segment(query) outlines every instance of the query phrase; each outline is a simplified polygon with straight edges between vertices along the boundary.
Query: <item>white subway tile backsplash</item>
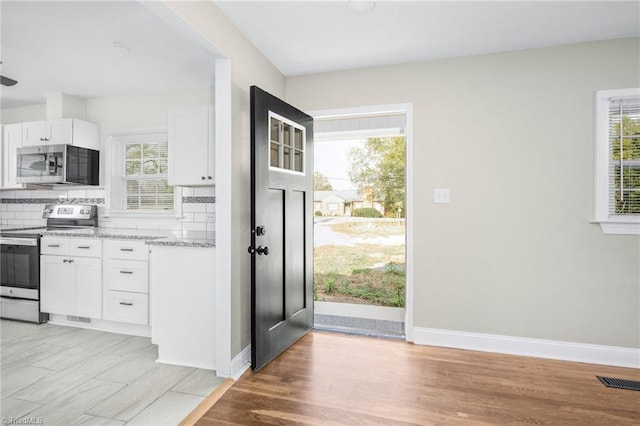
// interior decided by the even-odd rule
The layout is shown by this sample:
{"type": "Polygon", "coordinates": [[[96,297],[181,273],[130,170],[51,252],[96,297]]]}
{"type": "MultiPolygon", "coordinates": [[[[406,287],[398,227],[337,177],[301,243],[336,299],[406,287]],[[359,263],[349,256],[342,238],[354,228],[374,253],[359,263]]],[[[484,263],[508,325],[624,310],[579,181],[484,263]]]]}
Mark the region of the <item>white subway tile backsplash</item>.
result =
{"type": "Polygon", "coordinates": [[[46,222],[42,217],[42,211],[46,203],[50,203],[52,199],[63,202],[69,199],[85,199],[89,203],[98,203],[98,224],[102,227],[171,230],[202,231],[215,230],[215,188],[207,187],[205,188],[181,188],[176,194],[181,204],[178,208],[178,212],[182,211],[181,217],[159,219],[151,218],[130,218],[110,217],[105,205],[99,203],[106,198],[106,191],[102,189],[73,189],[57,188],[53,190],[34,190],[0,191],[0,201],[5,198],[7,202],[0,202],[0,210],[1,214],[0,223],[4,227],[44,226],[46,222]]]}
{"type": "Polygon", "coordinates": [[[33,191],[17,191],[16,194],[15,198],[18,199],[33,198],[33,194],[32,196],[33,191]]]}
{"type": "Polygon", "coordinates": [[[106,194],[104,189],[99,189],[101,190],[86,190],[86,197],[89,198],[105,198],[106,194]]]}
{"type": "Polygon", "coordinates": [[[214,190],[214,188],[210,187],[204,187],[200,188],[194,188],[193,192],[193,196],[200,197],[212,197],[215,195],[214,190]]]}
{"type": "Polygon", "coordinates": [[[41,214],[43,210],[43,204],[24,204],[23,207],[24,211],[31,212],[38,212],[41,214]]]}
{"type": "Polygon", "coordinates": [[[182,231],[206,231],[206,223],[189,222],[186,222],[182,223],[182,231]]]}
{"type": "Polygon", "coordinates": [[[193,222],[194,220],[194,213],[188,212],[183,212],[182,217],[181,216],[178,220],[182,222],[193,222]]]}
{"type": "Polygon", "coordinates": [[[183,206],[183,212],[188,213],[199,213],[206,212],[207,207],[205,203],[184,203],[183,206]]]}
{"type": "Polygon", "coordinates": [[[86,190],[71,190],[67,191],[67,197],[70,198],[86,198],[86,190]]]}
{"type": "Polygon", "coordinates": [[[209,221],[207,215],[209,214],[205,213],[194,213],[194,216],[193,221],[196,222],[205,223],[209,221]]]}

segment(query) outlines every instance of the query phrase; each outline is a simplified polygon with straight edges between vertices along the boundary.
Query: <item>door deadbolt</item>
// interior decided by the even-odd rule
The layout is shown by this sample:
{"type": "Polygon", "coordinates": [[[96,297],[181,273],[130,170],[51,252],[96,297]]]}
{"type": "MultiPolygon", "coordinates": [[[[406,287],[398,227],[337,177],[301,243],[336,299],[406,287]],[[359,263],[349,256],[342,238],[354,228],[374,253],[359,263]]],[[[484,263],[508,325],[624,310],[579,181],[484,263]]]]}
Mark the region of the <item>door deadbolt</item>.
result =
{"type": "Polygon", "coordinates": [[[262,236],[266,235],[266,230],[265,226],[257,226],[256,229],[256,235],[258,236],[262,236]]]}

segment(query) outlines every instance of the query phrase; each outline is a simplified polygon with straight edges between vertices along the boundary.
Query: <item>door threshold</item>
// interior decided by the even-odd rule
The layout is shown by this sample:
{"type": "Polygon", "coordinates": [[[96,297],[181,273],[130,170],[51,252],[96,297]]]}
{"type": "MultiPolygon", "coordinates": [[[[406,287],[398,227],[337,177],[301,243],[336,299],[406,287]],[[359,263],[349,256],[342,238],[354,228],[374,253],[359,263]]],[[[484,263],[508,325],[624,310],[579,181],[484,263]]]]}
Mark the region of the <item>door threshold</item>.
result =
{"type": "Polygon", "coordinates": [[[318,314],[314,314],[314,327],[316,330],[323,331],[337,332],[345,334],[361,335],[391,339],[401,340],[405,340],[404,326],[404,322],[352,317],[318,314]]]}

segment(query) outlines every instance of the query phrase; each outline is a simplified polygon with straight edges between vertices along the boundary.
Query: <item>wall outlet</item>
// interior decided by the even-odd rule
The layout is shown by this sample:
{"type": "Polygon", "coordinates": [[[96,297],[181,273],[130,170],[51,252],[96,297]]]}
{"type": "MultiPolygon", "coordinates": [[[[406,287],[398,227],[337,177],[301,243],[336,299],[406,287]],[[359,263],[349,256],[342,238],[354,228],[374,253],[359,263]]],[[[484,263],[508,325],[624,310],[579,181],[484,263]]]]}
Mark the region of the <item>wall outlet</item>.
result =
{"type": "Polygon", "coordinates": [[[434,190],[434,203],[440,204],[441,203],[449,203],[450,201],[450,192],[448,188],[437,188],[435,189],[434,190]]]}

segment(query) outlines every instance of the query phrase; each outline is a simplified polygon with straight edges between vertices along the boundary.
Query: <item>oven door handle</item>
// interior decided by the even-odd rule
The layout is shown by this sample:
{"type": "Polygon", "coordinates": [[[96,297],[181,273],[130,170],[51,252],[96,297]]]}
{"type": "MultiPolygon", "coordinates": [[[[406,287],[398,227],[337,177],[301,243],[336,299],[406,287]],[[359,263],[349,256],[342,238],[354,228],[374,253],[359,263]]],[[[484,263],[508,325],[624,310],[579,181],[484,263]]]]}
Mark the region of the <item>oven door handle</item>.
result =
{"type": "Polygon", "coordinates": [[[38,242],[38,240],[37,239],[29,238],[14,238],[0,237],[0,245],[4,245],[27,246],[37,246],[38,242]]]}

